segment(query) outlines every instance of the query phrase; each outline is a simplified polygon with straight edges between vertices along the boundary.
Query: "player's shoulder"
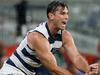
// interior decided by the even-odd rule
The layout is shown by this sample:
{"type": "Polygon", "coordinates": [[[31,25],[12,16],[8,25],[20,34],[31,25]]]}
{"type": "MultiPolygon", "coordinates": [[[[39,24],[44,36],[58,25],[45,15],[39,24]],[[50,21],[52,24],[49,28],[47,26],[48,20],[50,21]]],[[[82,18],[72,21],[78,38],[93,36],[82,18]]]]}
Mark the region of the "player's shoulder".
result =
{"type": "Polygon", "coordinates": [[[30,37],[35,38],[45,38],[43,35],[38,32],[31,32],[26,36],[30,38],[30,37]]]}
{"type": "Polygon", "coordinates": [[[62,40],[65,40],[62,42],[69,42],[67,41],[71,42],[72,39],[73,41],[73,37],[71,33],[72,32],[70,32],[66,30],[65,30],[63,31],[62,32],[62,40]]]}
{"type": "Polygon", "coordinates": [[[37,32],[31,32],[27,35],[27,39],[36,41],[37,40],[41,40],[39,41],[46,40],[46,38],[41,34],[37,32]]]}
{"type": "Polygon", "coordinates": [[[62,33],[62,35],[66,36],[64,35],[71,36],[72,36],[71,32],[70,32],[67,30],[63,30],[62,33]]]}

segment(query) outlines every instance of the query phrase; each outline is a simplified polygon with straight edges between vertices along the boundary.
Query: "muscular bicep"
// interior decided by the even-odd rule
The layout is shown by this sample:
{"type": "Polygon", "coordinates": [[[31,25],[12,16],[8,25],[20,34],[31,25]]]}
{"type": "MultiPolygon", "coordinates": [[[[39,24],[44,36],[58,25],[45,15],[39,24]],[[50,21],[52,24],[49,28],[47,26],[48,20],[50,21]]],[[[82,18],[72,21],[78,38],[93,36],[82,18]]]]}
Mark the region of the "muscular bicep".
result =
{"type": "Polygon", "coordinates": [[[65,31],[64,31],[62,35],[63,41],[63,47],[67,52],[68,55],[73,62],[75,58],[73,58],[78,56],[79,54],[80,56],[79,52],[78,52],[76,47],[72,36],[69,32],[65,31]]]}
{"type": "MultiPolygon", "coordinates": [[[[38,57],[44,66],[50,69],[52,68],[52,66],[58,66],[56,65],[56,61],[54,55],[51,53],[49,45],[48,42],[45,42],[45,40],[44,41],[41,41],[41,42],[39,41],[39,43],[38,43],[39,45],[35,46],[35,49],[36,49],[36,53],[38,57]],[[41,43],[41,44],[40,43],[41,43]],[[38,46],[38,47],[37,47],[38,46]]],[[[36,45],[36,44],[35,44],[36,45]]]]}
{"type": "Polygon", "coordinates": [[[36,33],[33,33],[29,35],[27,39],[28,41],[29,46],[33,49],[35,50],[36,54],[36,55],[44,66],[47,68],[49,69],[47,70],[52,70],[53,68],[57,66],[55,58],[51,52],[50,50],[50,46],[47,40],[44,36],[41,35],[36,33]],[[33,35],[34,35],[34,36],[33,37],[33,35]],[[52,68],[52,66],[53,66],[53,67],[52,68]]]}
{"type": "Polygon", "coordinates": [[[64,45],[63,46],[66,51],[67,51],[67,55],[68,55],[75,66],[80,70],[84,72],[88,72],[89,71],[89,67],[87,61],[81,56],[76,47],[74,43],[74,41],[70,33],[64,32],[63,31],[64,36],[63,34],[63,41],[64,45]]]}

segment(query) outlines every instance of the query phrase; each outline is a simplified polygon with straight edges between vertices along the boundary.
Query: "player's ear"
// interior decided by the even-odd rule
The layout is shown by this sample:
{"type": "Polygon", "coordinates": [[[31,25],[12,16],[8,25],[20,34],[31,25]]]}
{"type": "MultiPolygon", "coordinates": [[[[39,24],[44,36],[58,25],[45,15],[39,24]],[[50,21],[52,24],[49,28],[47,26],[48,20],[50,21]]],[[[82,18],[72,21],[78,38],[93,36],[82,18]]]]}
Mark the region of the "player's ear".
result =
{"type": "Polygon", "coordinates": [[[49,19],[52,20],[54,19],[54,14],[52,13],[48,13],[49,19]]]}

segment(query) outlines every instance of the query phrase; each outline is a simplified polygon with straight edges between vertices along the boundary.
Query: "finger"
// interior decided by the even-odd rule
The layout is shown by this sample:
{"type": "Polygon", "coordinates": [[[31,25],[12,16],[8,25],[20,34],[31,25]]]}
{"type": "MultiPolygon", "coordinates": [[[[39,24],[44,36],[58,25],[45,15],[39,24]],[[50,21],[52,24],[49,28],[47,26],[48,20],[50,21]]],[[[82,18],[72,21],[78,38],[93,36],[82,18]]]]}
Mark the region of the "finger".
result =
{"type": "Polygon", "coordinates": [[[98,70],[94,69],[91,71],[87,73],[91,75],[94,74],[98,74],[98,70]]]}
{"type": "Polygon", "coordinates": [[[98,73],[99,69],[97,68],[92,68],[91,67],[90,72],[98,73]]]}
{"type": "Polygon", "coordinates": [[[98,68],[98,63],[96,63],[89,66],[92,68],[98,68]]]}
{"type": "Polygon", "coordinates": [[[98,73],[98,70],[97,69],[93,69],[92,72],[96,74],[98,73]]]}
{"type": "Polygon", "coordinates": [[[90,71],[95,71],[97,74],[98,70],[98,67],[99,69],[98,64],[93,64],[91,65],[90,66],[90,71]]]}

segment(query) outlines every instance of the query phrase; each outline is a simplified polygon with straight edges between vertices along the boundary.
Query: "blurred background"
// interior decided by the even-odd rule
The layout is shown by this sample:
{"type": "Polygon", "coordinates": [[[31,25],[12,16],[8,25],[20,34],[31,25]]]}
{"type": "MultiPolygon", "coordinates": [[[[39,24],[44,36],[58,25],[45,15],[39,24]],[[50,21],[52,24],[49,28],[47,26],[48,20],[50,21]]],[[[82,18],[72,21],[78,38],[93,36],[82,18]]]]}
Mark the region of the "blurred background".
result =
{"type": "MultiPolygon", "coordinates": [[[[27,31],[37,26],[39,23],[47,20],[46,13],[46,8],[49,3],[54,0],[0,0],[0,43],[4,45],[5,45],[6,51],[7,51],[6,55],[8,58],[11,54],[16,48],[20,42],[24,37],[25,36],[27,31]]],[[[82,55],[86,57],[86,58],[90,64],[100,59],[100,0],[61,0],[68,4],[69,8],[69,21],[66,27],[72,34],[74,38],[75,42],[76,45],[78,49],[82,54],[82,55]]]]}

